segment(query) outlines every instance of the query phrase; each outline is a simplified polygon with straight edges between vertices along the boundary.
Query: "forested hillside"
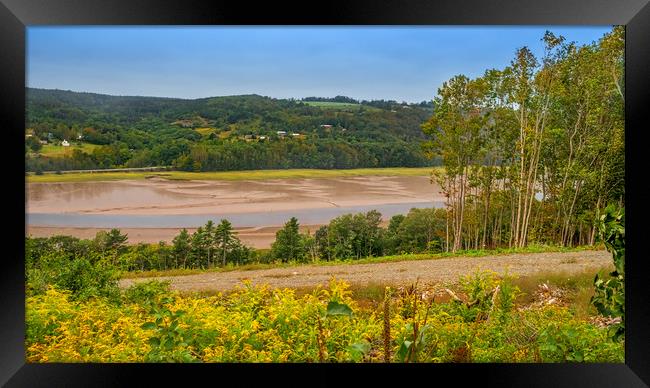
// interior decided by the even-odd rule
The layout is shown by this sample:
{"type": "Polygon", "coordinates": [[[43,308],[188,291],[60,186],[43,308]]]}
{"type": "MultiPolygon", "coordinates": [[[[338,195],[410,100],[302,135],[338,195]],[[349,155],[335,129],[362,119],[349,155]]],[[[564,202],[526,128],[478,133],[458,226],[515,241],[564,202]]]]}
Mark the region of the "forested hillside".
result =
{"type": "Polygon", "coordinates": [[[277,99],[255,95],[216,97],[191,100],[149,97],[126,97],[66,91],[27,88],[26,154],[28,171],[156,166],[171,165],[183,170],[198,171],[287,168],[415,167],[433,164],[423,154],[420,144],[425,137],[419,126],[432,114],[431,103],[411,104],[380,100],[360,102],[346,97],[305,99],[305,101],[277,99]],[[64,153],[56,148],[64,139],[71,143],[64,153]]]}

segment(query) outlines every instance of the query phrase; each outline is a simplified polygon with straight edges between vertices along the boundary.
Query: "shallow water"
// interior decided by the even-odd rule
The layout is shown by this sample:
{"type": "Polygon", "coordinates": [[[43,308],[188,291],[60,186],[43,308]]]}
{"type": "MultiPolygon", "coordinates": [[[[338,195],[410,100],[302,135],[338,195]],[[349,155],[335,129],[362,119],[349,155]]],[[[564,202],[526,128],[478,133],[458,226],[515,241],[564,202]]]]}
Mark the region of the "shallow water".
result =
{"type": "Polygon", "coordinates": [[[316,209],[304,209],[288,211],[273,211],[253,213],[237,214],[181,215],[127,215],[123,214],[107,215],[69,213],[65,214],[47,213],[31,213],[26,215],[28,225],[36,226],[86,227],[109,228],[125,228],[129,227],[150,228],[170,228],[175,227],[188,228],[197,227],[203,225],[210,219],[217,223],[222,218],[226,218],[236,227],[281,226],[292,217],[296,217],[301,224],[308,224],[312,225],[325,224],[335,217],[348,213],[367,212],[374,209],[379,211],[385,220],[397,214],[406,214],[412,208],[443,207],[443,202],[415,202],[409,203],[358,206],[316,209]]]}

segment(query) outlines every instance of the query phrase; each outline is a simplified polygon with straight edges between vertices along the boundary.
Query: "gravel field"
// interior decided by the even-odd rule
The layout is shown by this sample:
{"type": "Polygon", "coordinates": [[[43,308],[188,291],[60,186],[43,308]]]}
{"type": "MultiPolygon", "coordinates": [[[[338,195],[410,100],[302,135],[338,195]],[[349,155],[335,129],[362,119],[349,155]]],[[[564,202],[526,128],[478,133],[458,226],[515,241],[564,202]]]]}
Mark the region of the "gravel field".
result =
{"type": "Polygon", "coordinates": [[[284,268],[242,271],[212,272],[182,276],[130,279],[121,279],[120,287],[127,287],[136,282],[155,280],[171,280],[173,289],[183,291],[226,291],[232,289],[244,280],[248,279],[254,284],[266,284],[273,288],[305,288],[326,285],[332,277],[357,285],[380,283],[398,285],[405,285],[415,282],[418,278],[421,285],[456,281],[460,276],[469,274],[478,269],[494,271],[501,274],[505,272],[522,276],[531,275],[541,272],[576,273],[611,266],[611,254],[604,251],[560,252],[517,254],[477,257],[460,257],[426,260],[416,260],[385,263],[326,265],[307,265],[284,268]]]}

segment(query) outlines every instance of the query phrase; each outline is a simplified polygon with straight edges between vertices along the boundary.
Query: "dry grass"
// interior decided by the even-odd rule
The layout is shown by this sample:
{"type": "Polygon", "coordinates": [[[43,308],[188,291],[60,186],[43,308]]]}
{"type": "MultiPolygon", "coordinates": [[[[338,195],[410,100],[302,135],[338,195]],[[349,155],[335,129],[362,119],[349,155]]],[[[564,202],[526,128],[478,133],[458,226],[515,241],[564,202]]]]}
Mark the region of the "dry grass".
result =
{"type": "MultiPolygon", "coordinates": [[[[577,317],[585,319],[597,313],[590,301],[594,293],[593,279],[598,271],[586,270],[582,272],[570,274],[562,272],[546,272],[528,276],[514,278],[513,283],[519,288],[522,293],[517,301],[517,305],[522,306],[535,302],[534,297],[539,285],[544,284],[562,289],[565,296],[564,301],[577,317]]],[[[387,282],[371,282],[366,284],[351,284],[349,289],[353,292],[352,296],[359,305],[366,308],[376,309],[383,303],[386,287],[397,289],[399,285],[387,282]]],[[[305,295],[313,292],[317,287],[302,287],[294,289],[297,295],[305,295]]],[[[437,293],[435,299],[435,303],[447,303],[450,299],[449,294],[437,293]]],[[[457,288],[457,283],[444,285],[446,287],[457,288]]],[[[604,267],[603,272],[612,271],[611,267],[604,267]]],[[[425,291],[425,287],[421,287],[420,291],[425,291]]]]}
{"type": "Polygon", "coordinates": [[[211,127],[199,127],[194,130],[204,136],[206,136],[216,131],[216,129],[211,127]]]}
{"type": "MultiPolygon", "coordinates": [[[[594,294],[594,287],[593,283],[595,275],[600,271],[592,269],[570,274],[563,272],[551,272],[551,271],[529,276],[516,278],[513,282],[524,293],[517,299],[517,304],[522,305],[528,304],[534,302],[534,297],[539,285],[544,284],[562,289],[564,293],[564,299],[562,302],[566,303],[578,318],[585,318],[595,315],[597,312],[590,302],[591,298],[594,294]]],[[[599,270],[605,273],[611,271],[614,266],[607,266],[599,270]]]]}
{"type": "Polygon", "coordinates": [[[280,179],[309,179],[367,176],[427,176],[436,168],[432,167],[412,168],[401,168],[385,168],[337,169],[328,170],[320,169],[293,169],[271,170],[231,171],[207,172],[195,172],[173,171],[161,173],[141,172],[89,173],[31,175],[27,177],[27,182],[71,182],[117,180],[138,180],[155,177],[171,180],[224,180],[228,181],[251,180],[280,179]]]}
{"type": "Polygon", "coordinates": [[[239,266],[229,265],[225,267],[218,267],[207,269],[185,269],[181,268],[177,269],[161,270],[137,271],[123,272],[121,279],[152,278],[158,277],[181,276],[206,273],[215,273],[235,271],[250,271],[263,269],[280,268],[292,266],[288,264],[267,264],[257,263],[255,264],[248,264],[239,266]]]}

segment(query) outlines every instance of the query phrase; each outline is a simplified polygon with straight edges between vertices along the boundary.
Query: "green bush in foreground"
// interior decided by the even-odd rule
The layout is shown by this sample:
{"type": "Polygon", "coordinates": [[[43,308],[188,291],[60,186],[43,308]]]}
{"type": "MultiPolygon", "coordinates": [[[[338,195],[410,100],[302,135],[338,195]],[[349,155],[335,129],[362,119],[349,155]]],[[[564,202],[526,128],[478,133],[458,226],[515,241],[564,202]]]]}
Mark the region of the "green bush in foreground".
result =
{"type": "Polygon", "coordinates": [[[609,279],[605,280],[598,274],[594,280],[595,292],[592,302],[601,314],[608,316],[621,318],[621,322],[612,328],[614,339],[622,339],[625,332],[625,216],[624,208],[618,209],[612,206],[608,206],[598,220],[598,227],[600,235],[608,251],[612,253],[615,270],[609,274],[609,279]]]}

